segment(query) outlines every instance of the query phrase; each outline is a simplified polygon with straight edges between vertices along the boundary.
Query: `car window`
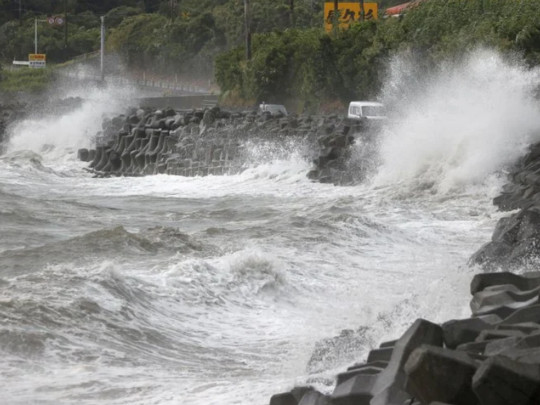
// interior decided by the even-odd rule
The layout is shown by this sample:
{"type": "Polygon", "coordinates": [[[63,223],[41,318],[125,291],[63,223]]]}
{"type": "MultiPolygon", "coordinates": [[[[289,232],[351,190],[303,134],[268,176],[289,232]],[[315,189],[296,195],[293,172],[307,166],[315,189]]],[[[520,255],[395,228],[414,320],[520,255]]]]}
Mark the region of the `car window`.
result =
{"type": "Polygon", "coordinates": [[[383,117],[385,116],[385,112],[383,107],[381,106],[365,106],[361,109],[363,110],[363,115],[366,116],[379,117],[383,117]]]}

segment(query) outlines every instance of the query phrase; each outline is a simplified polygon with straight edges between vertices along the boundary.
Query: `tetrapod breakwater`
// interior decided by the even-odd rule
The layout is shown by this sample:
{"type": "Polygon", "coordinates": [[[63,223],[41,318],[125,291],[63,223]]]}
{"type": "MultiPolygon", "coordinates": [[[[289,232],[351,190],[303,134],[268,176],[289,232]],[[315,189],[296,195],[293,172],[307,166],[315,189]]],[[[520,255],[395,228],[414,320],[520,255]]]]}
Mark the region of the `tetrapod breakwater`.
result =
{"type": "Polygon", "coordinates": [[[358,180],[360,173],[349,168],[350,147],[363,130],[361,123],[351,123],[338,114],[312,116],[308,115],[272,115],[268,112],[246,111],[228,111],[215,107],[203,109],[179,110],[170,108],[162,109],[131,109],[126,113],[105,121],[103,125],[103,131],[96,136],[96,147],[92,149],[79,149],[78,154],[79,159],[89,163],[89,169],[97,176],[136,176],[158,174],[193,176],[232,174],[244,170],[249,159],[245,145],[271,141],[284,147],[292,140],[301,148],[306,158],[313,162],[313,168],[308,175],[313,180],[338,184],[350,184],[358,180]]]}

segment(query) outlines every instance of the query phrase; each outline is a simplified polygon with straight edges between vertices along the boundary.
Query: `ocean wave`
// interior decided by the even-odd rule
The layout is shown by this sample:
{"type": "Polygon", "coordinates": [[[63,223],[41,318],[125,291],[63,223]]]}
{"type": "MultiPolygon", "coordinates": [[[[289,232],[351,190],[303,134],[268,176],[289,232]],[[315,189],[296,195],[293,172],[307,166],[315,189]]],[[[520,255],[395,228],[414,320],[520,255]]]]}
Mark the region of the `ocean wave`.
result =
{"type": "Polygon", "coordinates": [[[190,305],[226,306],[231,305],[243,307],[255,307],[259,305],[264,305],[267,299],[273,300],[286,293],[287,282],[279,267],[279,261],[270,255],[248,249],[244,249],[237,252],[227,254],[214,258],[179,258],[178,262],[170,264],[168,268],[153,277],[156,282],[163,282],[168,288],[172,288],[179,299],[190,305]]]}
{"type": "Polygon", "coordinates": [[[0,254],[0,264],[3,268],[5,274],[17,274],[41,270],[46,266],[62,263],[70,263],[76,266],[85,264],[93,260],[117,259],[127,262],[137,261],[140,257],[151,257],[159,254],[196,253],[216,249],[212,246],[206,246],[189,236],[173,228],[159,227],[151,228],[139,233],[128,232],[122,225],[117,227],[98,230],[83,235],[37,247],[29,247],[13,250],[6,250],[0,254]]]}
{"type": "Polygon", "coordinates": [[[540,138],[540,111],[534,92],[540,77],[540,69],[528,69],[523,61],[504,57],[495,51],[487,49],[477,49],[470,52],[463,61],[443,63],[435,74],[427,75],[418,67],[417,62],[402,55],[396,57],[391,66],[391,74],[382,95],[395,118],[387,127],[380,140],[378,169],[372,181],[379,185],[406,183],[411,189],[426,189],[435,193],[450,194],[469,186],[482,186],[486,179],[513,164],[526,150],[527,146],[540,138]]]}

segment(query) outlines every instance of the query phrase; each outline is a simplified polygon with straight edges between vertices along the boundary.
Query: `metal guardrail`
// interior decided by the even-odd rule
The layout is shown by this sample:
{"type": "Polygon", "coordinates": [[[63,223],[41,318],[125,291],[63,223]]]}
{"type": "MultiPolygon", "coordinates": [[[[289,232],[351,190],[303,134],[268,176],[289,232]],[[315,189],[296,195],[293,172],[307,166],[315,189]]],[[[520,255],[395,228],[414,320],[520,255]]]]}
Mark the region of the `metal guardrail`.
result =
{"type": "MultiPolygon", "coordinates": [[[[211,93],[210,89],[191,84],[174,81],[147,79],[133,79],[115,75],[110,75],[105,77],[106,82],[114,85],[125,86],[131,85],[147,87],[157,89],[170,90],[190,93],[205,94],[211,93]]],[[[56,73],[62,76],[80,80],[101,81],[101,76],[80,71],[76,71],[65,69],[58,69],[56,73]]]]}

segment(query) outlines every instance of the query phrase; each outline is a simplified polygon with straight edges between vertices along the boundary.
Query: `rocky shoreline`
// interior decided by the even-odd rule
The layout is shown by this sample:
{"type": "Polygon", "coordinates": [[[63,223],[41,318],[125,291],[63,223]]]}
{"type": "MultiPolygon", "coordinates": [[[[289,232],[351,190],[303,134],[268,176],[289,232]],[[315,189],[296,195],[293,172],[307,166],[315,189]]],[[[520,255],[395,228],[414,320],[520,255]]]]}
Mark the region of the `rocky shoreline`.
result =
{"type": "Polygon", "coordinates": [[[337,375],[335,388],[329,396],[308,387],[296,387],[290,391],[274,395],[270,400],[270,405],[422,405],[427,404],[478,405],[531,405],[540,403],[540,272],[518,275],[507,272],[477,274],[471,282],[471,301],[472,317],[465,319],[451,320],[439,325],[420,318],[397,340],[380,343],[378,348],[371,350],[367,358],[337,375]]]}
{"type": "MultiPolygon", "coordinates": [[[[398,340],[382,343],[364,359],[336,376],[335,388],[331,394],[321,393],[311,387],[298,387],[271,397],[269,405],[418,405],[422,404],[479,405],[540,405],[540,271],[518,275],[507,271],[476,274],[471,283],[471,318],[450,320],[440,325],[419,318],[398,340]]],[[[244,153],[246,142],[272,140],[283,143],[292,138],[304,142],[314,164],[308,175],[312,180],[337,184],[351,184],[361,180],[363,174],[358,166],[351,166],[351,146],[369,138],[370,131],[358,123],[350,122],[336,115],[322,116],[273,116],[252,111],[231,113],[215,107],[211,109],[176,111],[171,109],[161,110],[135,109],[106,123],[98,137],[96,150],[79,150],[79,158],[90,163],[90,169],[98,176],[123,175],[144,175],[162,173],[187,176],[234,173],[242,170],[246,159],[244,153]]],[[[493,201],[501,210],[520,210],[499,221],[491,241],[472,256],[471,263],[483,266],[486,271],[510,269],[532,262],[538,256],[540,245],[540,144],[533,146],[514,168],[502,194],[493,201]]]]}
{"type": "Polygon", "coordinates": [[[7,139],[7,135],[10,125],[21,119],[25,116],[26,112],[26,104],[18,102],[13,102],[11,103],[0,104],[0,153],[4,153],[4,146],[7,139]]]}
{"type": "MultiPolygon", "coordinates": [[[[393,341],[382,342],[364,358],[336,376],[332,393],[322,393],[311,387],[295,387],[289,391],[273,395],[269,400],[270,405],[445,405],[540,405],[540,271],[522,273],[524,266],[534,269],[540,252],[540,144],[536,144],[511,170],[508,183],[493,203],[501,209],[513,212],[498,222],[491,241],[482,246],[470,259],[470,263],[482,266],[486,272],[474,276],[471,285],[471,317],[437,324],[419,318],[401,337],[393,341]]],[[[361,143],[369,144],[370,129],[337,115],[317,116],[273,116],[252,111],[226,111],[214,107],[202,110],[187,110],[136,108],[104,122],[103,131],[97,135],[95,149],[79,149],[78,157],[89,164],[89,170],[97,176],[137,176],[164,173],[173,175],[192,176],[230,174],[244,170],[250,158],[246,153],[248,143],[271,141],[283,146],[292,139],[314,163],[308,175],[311,180],[344,185],[361,181],[364,174],[357,164],[351,161],[351,148],[361,143]]],[[[25,106],[3,107],[0,111],[0,146],[7,127],[24,114],[25,106]]]]}
{"type": "Polygon", "coordinates": [[[336,382],[332,393],[324,394],[310,387],[296,387],[289,391],[271,396],[270,405],[513,405],[540,405],[540,271],[527,272],[520,274],[504,271],[526,266],[535,268],[540,252],[540,143],[530,147],[530,152],[519,161],[509,175],[509,182],[494,202],[501,210],[519,210],[498,222],[491,241],[482,247],[470,259],[471,264],[481,265],[486,272],[473,276],[470,288],[472,298],[470,302],[471,318],[451,320],[439,325],[420,318],[397,340],[381,343],[378,348],[371,350],[366,358],[336,376],[336,382]]]}
{"type": "Polygon", "coordinates": [[[526,265],[532,266],[537,264],[540,251],[540,142],[531,146],[528,153],[518,161],[509,174],[509,182],[504,186],[501,194],[494,199],[494,204],[502,211],[516,211],[509,216],[501,219],[497,225],[490,242],[483,246],[471,259],[472,263],[481,265],[491,270],[500,269],[511,269],[526,265]]]}

